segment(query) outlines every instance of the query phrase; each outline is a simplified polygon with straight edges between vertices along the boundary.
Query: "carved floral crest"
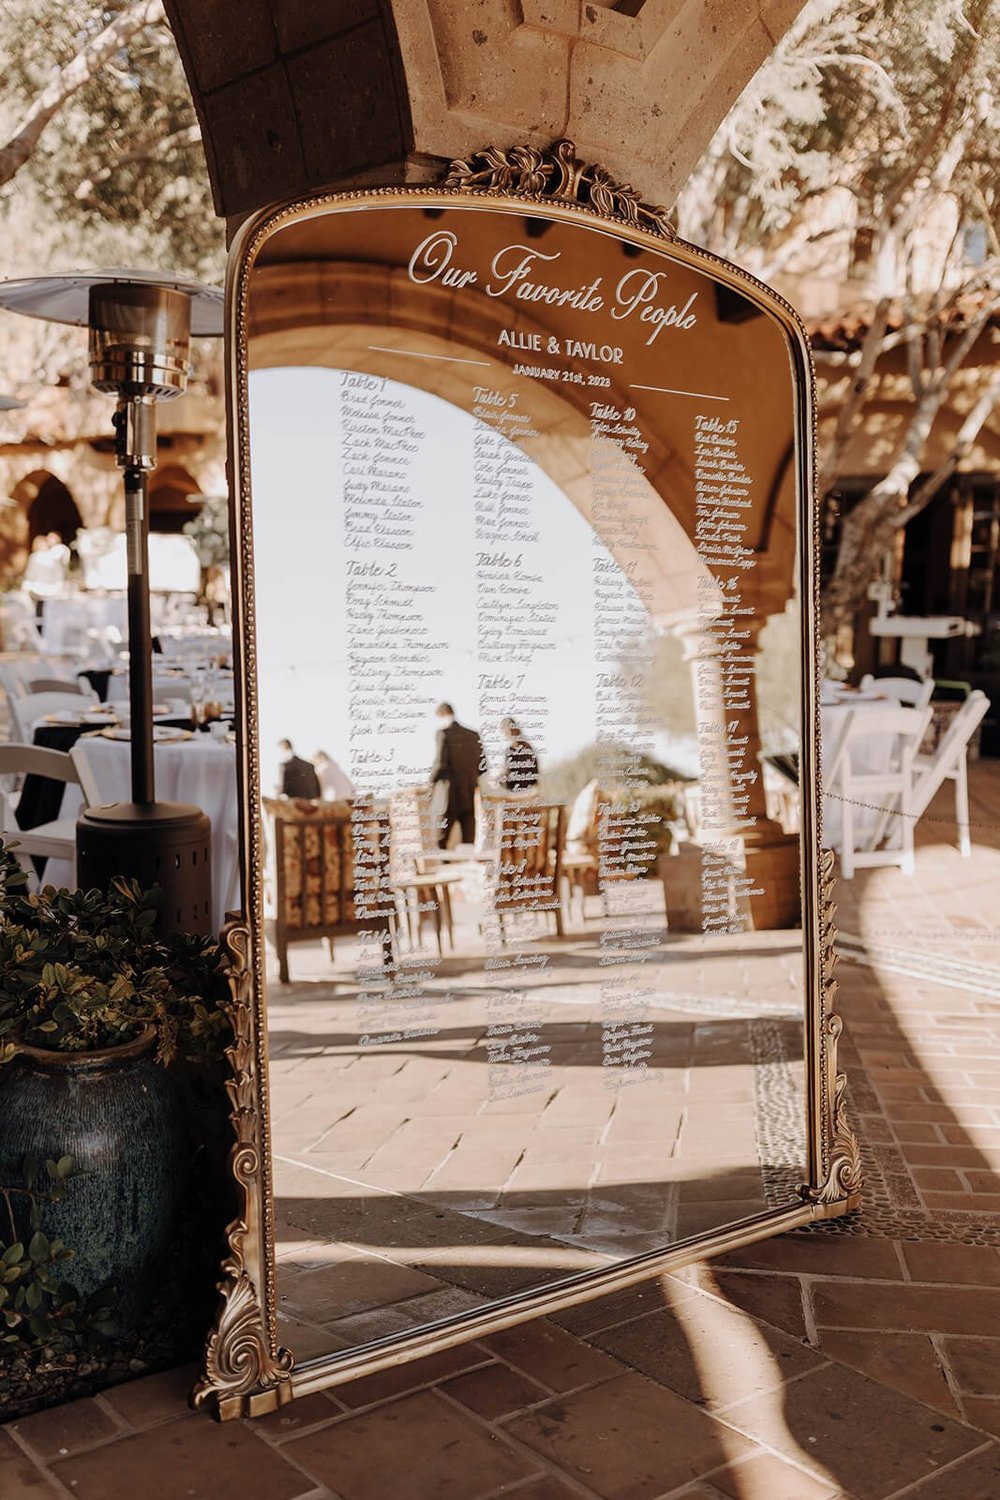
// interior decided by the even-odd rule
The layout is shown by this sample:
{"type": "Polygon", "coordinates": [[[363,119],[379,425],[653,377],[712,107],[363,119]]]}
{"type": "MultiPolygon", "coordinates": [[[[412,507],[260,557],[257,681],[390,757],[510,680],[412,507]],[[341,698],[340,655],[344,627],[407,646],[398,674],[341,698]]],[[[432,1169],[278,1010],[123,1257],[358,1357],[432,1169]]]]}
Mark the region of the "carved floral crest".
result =
{"type": "Polygon", "coordinates": [[[482,190],[526,195],[588,206],[605,216],[671,239],[675,238],[675,231],[663,207],[646,203],[631,185],[617,181],[605,168],[578,160],[574,142],[563,138],[544,151],[528,145],[516,145],[505,152],[492,146],[482,149],[467,160],[454,160],[443,185],[459,190],[482,190]]]}

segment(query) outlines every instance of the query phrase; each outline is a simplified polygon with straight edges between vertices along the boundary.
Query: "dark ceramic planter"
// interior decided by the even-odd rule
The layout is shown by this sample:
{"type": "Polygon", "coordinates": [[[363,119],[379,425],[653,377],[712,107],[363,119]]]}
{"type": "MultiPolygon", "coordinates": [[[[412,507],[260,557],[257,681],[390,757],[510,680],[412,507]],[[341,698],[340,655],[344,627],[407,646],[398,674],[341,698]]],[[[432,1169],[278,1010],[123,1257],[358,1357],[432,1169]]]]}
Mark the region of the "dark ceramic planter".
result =
{"type": "MultiPolygon", "coordinates": [[[[135,1327],[152,1297],[176,1221],[184,1174],[185,1135],[178,1091],[166,1071],[152,1061],[155,1033],[150,1029],[130,1044],[93,1053],[62,1053],[24,1046],[0,1071],[0,1184],[24,1186],[23,1163],[30,1155],[43,1162],[69,1155],[75,1164],[61,1203],[40,1203],[40,1226],[50,1239],[59,1238],[76,1253],[63,1272],[84,1298],[111,1284],[117,1330],[135,1327]]],[[[20,1230],[27,1239],[31,1236],[26,1213],[20,1230]]]]}

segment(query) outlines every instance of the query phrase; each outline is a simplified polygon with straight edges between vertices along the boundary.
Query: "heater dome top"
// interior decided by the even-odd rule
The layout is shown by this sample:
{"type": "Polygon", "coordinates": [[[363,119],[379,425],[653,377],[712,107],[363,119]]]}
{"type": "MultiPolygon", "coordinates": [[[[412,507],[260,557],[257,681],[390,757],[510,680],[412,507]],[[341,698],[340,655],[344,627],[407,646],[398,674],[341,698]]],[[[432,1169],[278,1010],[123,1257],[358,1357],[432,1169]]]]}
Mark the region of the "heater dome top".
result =
{"type": "Polygon", "coordinates": [[[61,323],[89,326],[90,291],[95,287],[108,288],[115,286],[152,286],[185,294],[191,298],[191,334],[195,336],[216,337],[223,333],[223,290],[184,276],[150,270],[112,268],[108,269],[64,273],[0,282],[0,307],[34,317],[61,323]]]}

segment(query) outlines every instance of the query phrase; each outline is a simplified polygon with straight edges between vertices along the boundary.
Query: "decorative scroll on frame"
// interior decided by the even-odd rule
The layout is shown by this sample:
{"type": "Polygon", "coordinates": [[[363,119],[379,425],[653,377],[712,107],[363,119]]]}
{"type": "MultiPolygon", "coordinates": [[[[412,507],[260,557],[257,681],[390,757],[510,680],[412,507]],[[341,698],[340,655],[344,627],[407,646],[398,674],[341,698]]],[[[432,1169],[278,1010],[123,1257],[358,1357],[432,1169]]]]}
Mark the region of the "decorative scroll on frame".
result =
{"type": "Polygon", "coordinates": [[[229,1254],[222,1264],[221,1305],[216,1325],[206,1347],[205,1372],[191,1396],[195,1408],[209,1403],[221,1418],[270,1410],[290,1398],[291,1353],[272,1344],[273,1307],[268,1318],[259,1288],[267,1285],[264,1257],[267,1237],[263,1231],[261,1200],[262,1122],[249,954],[251,933],[245,924],[236,920],[226,926],[221,937],[228,959],[230,1002],[226,1009],[233,1029],[233,1043],[225,1051],[233,1073],[226,1083],[235,1138],[229,1162],[242,1202],[240,1215],[227,1226],[229,1254]]]}
{"type": "Polygon", "coordinates": [[[836,1008],[838,984],[834,974],[837,961],[834,891],[834,855],[832,850],[823,850],[820,857],[820,930],[819,957],[821,984],[820,1064],[822,1141],[819,1184],[804,1186],[802,1192],[807,1201],[822,1204],[858,1203],[863,1181],[859,1143],[849,1121],[846,1104],[847,1077],[838,1070],[838,1044],[844,1022],[836,1008]]]}
{"type": "Polygon", "coordinates": [[[818,855],[818,742],[815,730],[815,534],[810,518],[814,431],[807,394],[812,378],[807,339],[791,307],[746,274],[678,241],[665,213],[599,166],[578,161],[573,143],[562,139],[547,150],[518,145],[504,152],[490,147],[451,165],[440,188],[385,189],[330,196],[262,214],[244,228],[233,250],[230,370],[231,429],[238,444],[234,526],[241,560],[233,629],[239,669],[244,673],[242,755],[246,904],[252,920],[232,923],[224,935],[230,962],[233,1076],[227,1085],[235,1140],[230,1162],[243,1206],[228,1230],[230,1253],[222,1268],[220,1313],[207,1347],[205,1373],[192,1399],[224,1419],[270,1411],[292,1397],[488,1333],[495,1328],[619,1289],[678,1264],[857,1207],[861,1184],[858,1143],[845,1115],[845,1077],[837,1072],[837,1041],[843,1025],[836,1011],[832,854],[818,855]],[[261,787],[254,622],[253,522],[250,501],[248,386],[248,300],[252,270],[269,238],[283,227],[345,207],[415,205],[433,213],[452,203],[534,206],[538,213],[596,224],[634,246],[654,248],[710,273],[720,285],[767,310],[788,340],[799,393],[796,440],[801,536],[812,544],[801,548],[803,687],[801,920],[805,950],[805,1056],[812,1082],[803,1148],[809,1175],[798,1202],[599,1270],[569,1277],[559,1283],[441,1320],[415,1332],[297,1366],[278,1341],[275,1288],[275,1242],[270,1192],[266,1020],[263,991],[263,858],[257,810],[261,787]]]}

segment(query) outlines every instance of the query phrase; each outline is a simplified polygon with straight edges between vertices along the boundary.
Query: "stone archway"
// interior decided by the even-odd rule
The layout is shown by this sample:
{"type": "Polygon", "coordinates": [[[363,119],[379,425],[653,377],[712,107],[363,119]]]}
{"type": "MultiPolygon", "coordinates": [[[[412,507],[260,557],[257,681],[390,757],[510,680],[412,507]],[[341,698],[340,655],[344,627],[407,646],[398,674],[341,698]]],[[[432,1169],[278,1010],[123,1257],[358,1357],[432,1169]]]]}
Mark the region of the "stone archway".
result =
{"type": "Polygon", "coordinates": [[[488,143],[505,148],[521,140],[542,146],[565,134],[576,140],[581,156],[601,162],[652,201],[670,204],[729,107],[799,13],[805,0],[636,0],[629,3],[545,4],[538,0],[477,0],[475,7],[448,0],[370,0],[364,5],[321,0],[165,0],[201,124],[217,212],[235,220],[269,203],[352,182],[426,181],[437,176],[442,162],[488,143]]]}
{"type": "Polygon", "coordinates": [[[169,465],[155,471],[151,478],[149,497],[150,519],[150,531],[173,535],[181,532],[185,523],[193,518],[198,512],[199,506],[190,498],[201,493],[200,486],[187,470],[177,465],[169,465]]]}
{"type": "Polygon", "coordinates": [[[0,567],[4,576],[10,579],[19,579],[23,573],[32,542],[38,537],[55,531],[63,542],[71,544],[84,523],[80,511],[70,490],[60,477],[47,468],[29,468],[10,489],[9,498],[0,507],[0,567]]]}
{"type": "Polygon", "coordinates": [[[30,503],[27,514],[29,541],[37,536],[55,532],[66,545],[72,544],[83,524],[81,514],[69,489],[59,478],[53,475],[32,475],[29,482],[41,481],[34,499],[30,503]]]}
{"type": "MultiPolygon", "coordinates": [[[[491,380],[506,393],[524,388],[516,372],[517,351],[498,348],[498,331],[511,317],[488,298],[466,293],[459,328],[454,300],[447,287],[422,285],[417,296],[387,229],[382,231],[377,260],[339,259],[334,266],[318,257],[322,233],[308,220],[276,236],[257,261],[249,326],[251,365],[311,364],[368,369],[388,377],[400,371],[389,355],[401,329],[408,346],[432,355],[413,366],[411,383],[449,400],[462,383],[452,365],[432,357],[462,351],[494,359],[491,380]],[[391,348],[372,352],[373,343],[391,348]]],[[[661,628],[672,628],[697,613],[697,568],[691,565],[696,524],[694,486],[688,460],[680,456],[685,437],[661,414],[658,420],[647,414],[643,431],[649,442],[641,484],[652,534],[661,535],[662,545],[634,561],[650,599],[659,601],[653,615],[661,628]]],[[[767,498],[747,539],[757,564],[744,582],[744,597],[761,621],[784,610],[794,588],[796,492],[784,422],[764,420],[764,411],[746,445],[749,466],[767,498]]],[[[532,386],[533,421],[540,434],[520,444],[564,491],[581,514],[591,519],[593,454],[589,398],[585,386],[532,386]]],[[[546,337],[572,327],[559,309],[537,307],[516,313],[516,328],[546,337]]],[[[737,359],[750,383],[757,379],[760,334],[753,322],[726,333],[740,342],[737,359]]],[[[612,387],[607,396],[625,406],[629,395],[612,387]]]]}

